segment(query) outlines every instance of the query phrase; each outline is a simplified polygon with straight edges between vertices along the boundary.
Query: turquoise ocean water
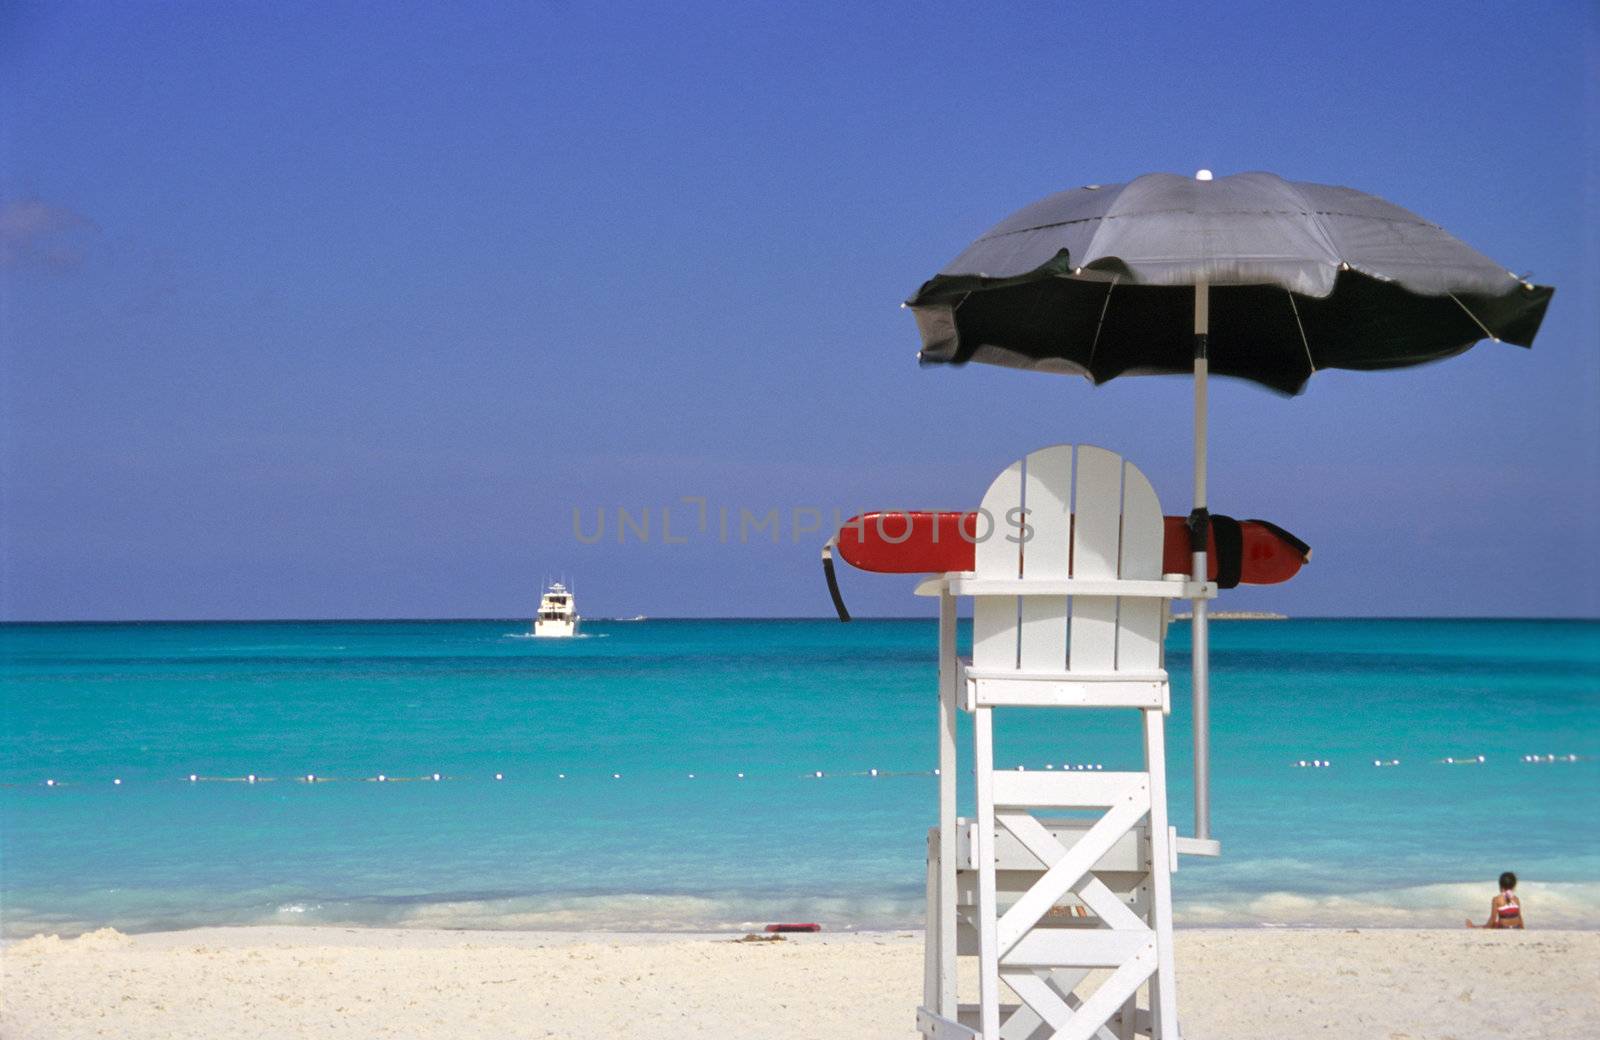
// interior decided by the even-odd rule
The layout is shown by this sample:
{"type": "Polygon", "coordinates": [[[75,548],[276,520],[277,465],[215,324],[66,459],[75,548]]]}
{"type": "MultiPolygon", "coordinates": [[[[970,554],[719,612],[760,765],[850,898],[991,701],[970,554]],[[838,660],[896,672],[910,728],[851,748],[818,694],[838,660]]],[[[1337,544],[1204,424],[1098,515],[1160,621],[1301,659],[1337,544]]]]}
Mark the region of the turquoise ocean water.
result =
{"type": "MultiPolygon", "coordinates": [[[[146,929],[218,923],[335,923],[494,927],[703,929],[799,918],[838,928],[916,925],[920,921],[924,831],[935,815],[935,633],[932,621],[733,621],[589,622],[577,641],[532,641],[520,621],[49,625],[0,626],[0,926],[7,937],[101,926],[146,929]],[[259,783],[186,780],[253,774],[259,783]]],[[[1565,621],[1300,620],[1214,624],[1214,828],[1225,844],[1222,861],[1185,860],[1175,882],[1179,924],[1457,925],[1469,912],[1482,917],[1499,871],[1518,870],[1533,924],[1600,927],[1600,623],[1565,621]],[[1526,755],[1579,755],[1579,761],[1525,762],[1526,755]]],[[[1000,764],[1038,769],[1082,762],[1127,769],[1140,761],[1135,726],[1118,713],[1052,712],[1001,718],[1000,764]]],[[[1189,831],[1188,627],[1176,623],[1168,640],[1175,706],[1170,733],[1173,820],[1189,831]]]]}

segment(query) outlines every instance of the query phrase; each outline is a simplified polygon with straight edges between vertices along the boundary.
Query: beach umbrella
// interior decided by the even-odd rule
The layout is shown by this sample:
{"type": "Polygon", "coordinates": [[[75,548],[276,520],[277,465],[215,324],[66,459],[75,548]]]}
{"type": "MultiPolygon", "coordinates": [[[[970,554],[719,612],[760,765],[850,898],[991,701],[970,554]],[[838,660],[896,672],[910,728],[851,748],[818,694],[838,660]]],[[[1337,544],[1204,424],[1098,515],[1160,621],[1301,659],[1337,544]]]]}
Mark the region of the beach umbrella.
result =
{"type": "MultiPolygon", "coordinates": [[[[1292,181],[1261,171],[1216,178],[1203,169],[1193,177],[1156,173],[1121,184],[1091,185],[1051,195],[1021,209],[976,240],[905,302],[917,318],[924,364],[982,363],[1086,376],[1096,384],[1131,374],[1192,373],[1194,381],[1194,504],[1189,523],[1194,579],[1205,580],[1209,515],[1206,508],[1207,379],[1210,373],[1247,379],[1287,395],[1298,394],[1316,371],[1331,368],[1370,370],[1404,367],[1459,354],[1485,338],[1530,347],[1554,290],[1525,281],[1430,222],[1383,199],[1350,188],[1292,181]]],[[[1196,598],[1193,611],[1196,837],[1209,838],[1209,700],[1206,602],[1196,598]]]]}

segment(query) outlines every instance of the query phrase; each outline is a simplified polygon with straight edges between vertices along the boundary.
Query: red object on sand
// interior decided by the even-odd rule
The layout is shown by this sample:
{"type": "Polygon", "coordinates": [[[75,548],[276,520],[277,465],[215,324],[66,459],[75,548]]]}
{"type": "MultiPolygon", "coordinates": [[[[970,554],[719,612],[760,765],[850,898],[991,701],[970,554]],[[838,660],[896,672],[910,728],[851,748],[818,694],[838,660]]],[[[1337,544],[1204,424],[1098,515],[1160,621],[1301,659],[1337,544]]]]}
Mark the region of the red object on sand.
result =
{"type": "MultiPolygon", "coordinates": [[[[974,567],[974,544],[982,534],[978,512],[886,511],[861,514],[842,525],[837,534],[838,556],[856,568],[879,573],[934,573],[971,571],[974,567]]],[[[1213,516],[1208,546],[1208,579],[1217,580],[1226,561],[1218,549],[1218,532],[1237,528],[1239,545],[1231,568],[1233,584],[1277,584],[1291,579],[1311,555],[1307,545],[1269,522],[1213,516]]],[[[1163,569],[1167,573],[1188,573],[1191,567],[1189,534],[1184,516],[1165,518],[1163,569]]],[[[1015,524],[987,533],[989,537],[1018,536],[1019,528],[1015,524]]]]}
{"type": "Polygon", "coordinates": [[[822,931],[822,925],[815,923],[776,923],[765,926],[765,931],[769,933],[812,933],[822,931]]]}

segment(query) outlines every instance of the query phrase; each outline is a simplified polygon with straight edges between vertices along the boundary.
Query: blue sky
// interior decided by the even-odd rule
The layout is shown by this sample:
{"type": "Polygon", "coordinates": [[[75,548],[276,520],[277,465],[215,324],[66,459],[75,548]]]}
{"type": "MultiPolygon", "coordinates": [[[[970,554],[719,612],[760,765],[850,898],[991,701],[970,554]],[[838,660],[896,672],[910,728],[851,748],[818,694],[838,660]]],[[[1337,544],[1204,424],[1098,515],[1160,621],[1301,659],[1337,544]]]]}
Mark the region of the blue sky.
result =
{"type": "MultiPolygon", "coordinates": [[[[975,505],[993,472],[1029,449],[1064,440],[1115,447],[1149,472],[1169,513],[1188,508],[1189,386],[1181,379],[1125,379],[1106,386],[997,369],[918,370],[914,323],[896,304],[982,230],[1045,192],[1150,172],[1262,170],[1371,190],[1438,222],[1495,259],[1559,290],[1534,351],[1486,343],[1451,362],[1393,374],[1322,373],[1297,400],[1225,382],[1213,387],[1212,500],[1217,511],[1275,519],[1316,546],[1315,562],[1290,585],[1231,594],[1223,605],[1322,615],[1600,615],[1600,155],[1600,33],[1592,4],[1344,5],[662,5],[8,4],[0,12],[0,618],[526,616],[546,575],[570,578],[588,615],[820,615],[830,610],[815,563],[822,534],[790,535],[792,509],[975,505]],[[582,545],[573,535],[572,510],[653,509],[655,541],[582,545]],[[717,544],[717,507],[784,514],[780,543],[717,544]],[[687,527],[686,494],[709,501],[713,535],[660,545],[660,507],[687,527]]],[[[907,579],[845,573],[846,595],[861,614],[919,613],[907,579]]]]}

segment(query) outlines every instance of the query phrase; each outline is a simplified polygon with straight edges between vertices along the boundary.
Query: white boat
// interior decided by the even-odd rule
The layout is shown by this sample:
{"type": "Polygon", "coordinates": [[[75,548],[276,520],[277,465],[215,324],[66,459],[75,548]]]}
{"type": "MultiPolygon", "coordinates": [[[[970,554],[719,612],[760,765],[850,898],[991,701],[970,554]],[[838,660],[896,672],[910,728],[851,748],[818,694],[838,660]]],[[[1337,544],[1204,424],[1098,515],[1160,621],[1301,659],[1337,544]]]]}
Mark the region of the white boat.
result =
{"type": "Polygon", "coordinates": [[[574,595],[560,582],[551,585],[542,595],[537,613],[533,622],[533,635],[539,637],[571,637],[576,635],[580,618],[576,611],[574,595]]]}

